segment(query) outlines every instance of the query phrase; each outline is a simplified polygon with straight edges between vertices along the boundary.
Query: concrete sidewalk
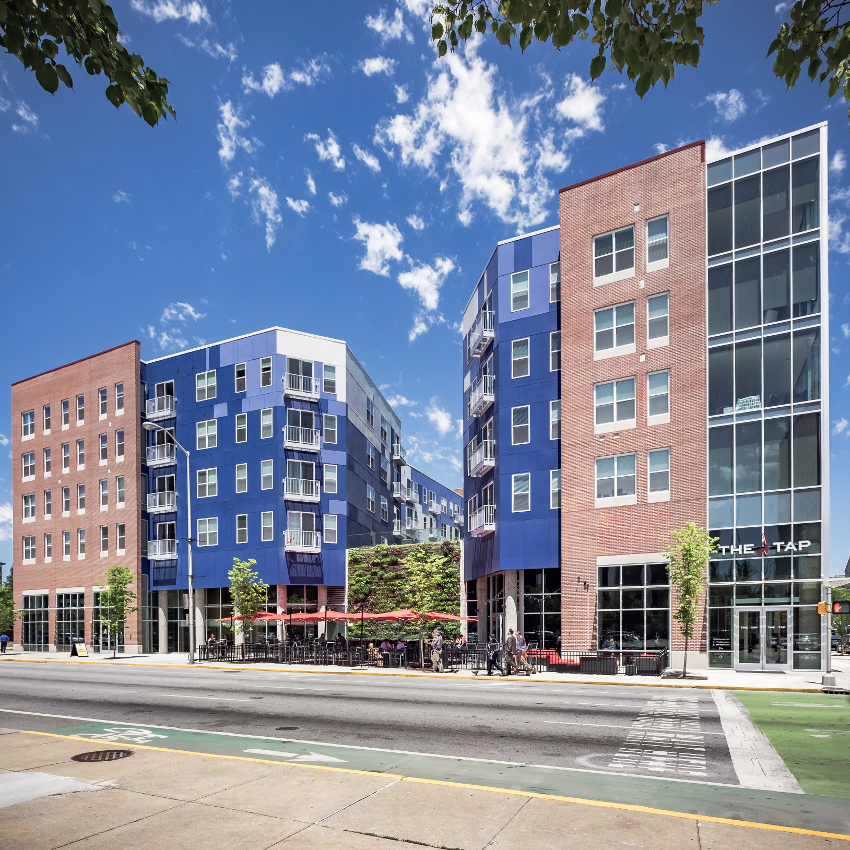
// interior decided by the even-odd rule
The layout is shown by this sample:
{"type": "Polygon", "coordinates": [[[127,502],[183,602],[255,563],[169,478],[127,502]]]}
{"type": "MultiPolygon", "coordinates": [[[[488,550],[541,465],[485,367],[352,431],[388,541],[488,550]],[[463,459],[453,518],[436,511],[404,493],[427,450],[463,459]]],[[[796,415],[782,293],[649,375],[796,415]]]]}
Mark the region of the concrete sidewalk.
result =
{"type": "Polygon", "coordinates": [[[413,850],[421,846],[443,850],[528,847],[540,850],[630,847],[675,850],[690,846],[706,849],[808,850],[850,840],[850,836],[642,808],[638,799],[633,805],[559,799],[535,793],[316,766],[270,763],[261,759],[229,758],[130,747],[132,756],[117,761],[82,763],[71,761],[73,755],[117,746],[0,729],[0,828],[4,850],[46,850],[54,848],[145,850],[299,848],[345,848],[349,850],[413,850]]]}
{"type": "MultiPolygon", "coordinates": [[[[282,673],[291,672],[308,672],[331,675],[389,676],[419,678],[488,679],[482,672],[476,677],[470,671],[460,670],[455,673],[433,674],[426,670],[368,668],[275,664],[260,662],[231,663],[207,662],[189,665],[186,654],[119,655],[115,660],[111,654],[93,654],[87,658],[71,658],[67,655],[47,652],[23,652],[9,650],[0,657],[0,662],[23,661],[43,663],[58,663],[160,667],[195,669],[248,669],[282,673]]],[[[579,684],[602,684],[721,689],[780,690],[820,692],[822,672],[818,671],[790,671],[783,673],[738,672],[727,669],[692,670],[691,675],[704,676],[705,679],[678,680],[674,678],[666,678],[639,676],[581,676],[573,674],[541,673],[528,677],[519,675],[510,677],[511,681],[526,683],[537,682],[557,682],[579,684]]],[[[850,657],[834,655],[832,661],[838,688],[850,690],[850,657]]]]}

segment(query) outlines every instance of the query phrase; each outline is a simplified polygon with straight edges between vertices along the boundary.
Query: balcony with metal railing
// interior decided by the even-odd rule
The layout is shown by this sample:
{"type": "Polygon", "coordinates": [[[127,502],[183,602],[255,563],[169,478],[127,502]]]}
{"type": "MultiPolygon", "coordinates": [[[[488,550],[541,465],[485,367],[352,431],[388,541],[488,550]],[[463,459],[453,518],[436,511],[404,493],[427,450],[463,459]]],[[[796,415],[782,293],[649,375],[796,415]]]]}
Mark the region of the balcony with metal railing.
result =
{"type": "Polygon", "coordinates": [[[318,452],[320,449],[320,430],[287,425],[284,429],[284,447],[304,451],[313,451],[318,452]]]}
{"type": "Polygon", "coordinates": [[[286,373],[284,377],[284,394],[295,397],[314,400],[318,400],[320,393],[320,379],[291,373],[286,373]]]}
{"type": "Polygon", "coordinates": [[[495,440],[484,440],[478,445],[468,457],[468,475],[471,477],[480,477],[495,466],[495,440]]]}
{"type": "Polygon", "coordinates": [[[404,465],[406,464],[406,453],[404,447],[399,443],[395,443],[392,448],[392,454],[394,462],[404,465]]]}
{"type": "Polygon", "coordinates": [[[480,416],[494,403],[494,375],[480,375],[471,386],[470,395],[470,411],[472,416],[480,416]]]}
{"type": "Polygon", "coordinates": [[[486,349],[489,344],[494,338],[494,311],[481,311],[476,318],[470,331],[469,338],[469,343],[470,351],[473,356],[480,356],[486,349]]]}
{"type": "Polygon", "coordinates": [[[149,467],[158,467],[176,464],[175,444],[171,443],[166,443],[147,447],[146,452],[146,462],[149,467]]]}
{"type": "Polygon", "coordinates": [[[176,493],[173,491],[164,491],[160,492],[149,493],[147,497],[147,509],[148,513],[157,513],[174,512],[176,509],[176,493]]]}
{"type": "Polygon", "coordinates": [[[400,501],[405,501],[407,497],[407,488],[403,486],[402,482],[396,481],[392,483],[393,497],[400,501]]]}
{"type": "Polygon", "coordinates": [[[166,395],[146,400],[145,413],[147,419],[153,421],[161,419],[171,418],[175,416],[175,402],[174,397],[170,395],[166,395]]]}
{"type": "Polygon", "coordinates": [[[285,533],[285,551],[289,552],[304,553],[321,553],[322,536],[320,532],[312,531],[287,530],[285,533]]]}
{"type": "Polygon", "coordinates": [[[148,558],[151,560],[174,560],[177,556],[177,540],[173,539],[162,539],[160,540],[152,540],[148,541],[148,558]]]}
{"type": "Polygon", "coordinates": [[[429,501],[429,512],[438,515],[442,513],[442,504],[438,501],[429,501]]]}
{"type": "Polygon", "coordinates": [[[316,480],[292,478],[287,478],[284,480],[285,492],[285,498],[292,501],[311,502],[315,503],[320,501],[320,483],[316,480]]]}
{"type": "Polygon", "coordinates": [[[469,526],[468,531],[473,536],[484,536],[495,532],[495,505],[485,505],[469,515],[469,526]]]}
{"type": "Polygon", "coordinates": [[[458,526],[462,526],[464,522],[464,514],[460,512],[455,514],[454,519],[454,523],[458,526]]]}

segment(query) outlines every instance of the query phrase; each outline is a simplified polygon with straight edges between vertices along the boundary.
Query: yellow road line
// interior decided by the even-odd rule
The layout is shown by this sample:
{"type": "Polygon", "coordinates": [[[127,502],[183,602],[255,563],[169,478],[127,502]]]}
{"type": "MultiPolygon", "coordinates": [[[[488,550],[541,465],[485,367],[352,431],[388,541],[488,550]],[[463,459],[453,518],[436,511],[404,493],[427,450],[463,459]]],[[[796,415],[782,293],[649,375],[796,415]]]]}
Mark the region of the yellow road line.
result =
{"type": "MultiPolygon", "coordinates": [[[[699,814],[680,812],[638,805],[603,801],[482,785],[424,778],[349,768],[239,756],[204,753],[144,745],[131,744],[126,746],[138,749],[257,763],[283,765],[288,767],[335,772],[392,779],[416,783],[479,791],[588,806],[659,815],[695,821],[708,822],[740,827],[850,841],[850,835],[786,826],[739,820],[699,814]]],[[[104,745],[111,742],[75,736],[26,730],[20,730],[21,733],[104,745]]]]}
{"type": "MultiPolygon", "coordinates": [[[[121,662],[117,661],[95,661],[97,666],[110,664],[125,667],[148,667],[174,669],[221,670],[232,672],[257,671],[262,672],[328,675],[365,676],[392,678],[437,678],[468,682],[479,681],[488,677],[472,677],[425,673],[383,673],[361,670],[290,669],[278,667],[242,666],[202,664],[165,664],[133,662],[121,662]]],[[[629,687],[707,689],[711,690],[780,692],[787,693],[822,693],[821,688],[792,688],[777,686],[759,686],[677,683],[671,680],[660,682],[645,682],[569,679],[547,679],[535,674],[535,678],[519,679],[509,679],[515,685],[530,685],[534,682],[565,685],[578,684],[621,686],[629,687]]],[[[87,665],[87,659],[44,659],[4,658],[0,663],[11,662],[69,664],[87,665]]]]}

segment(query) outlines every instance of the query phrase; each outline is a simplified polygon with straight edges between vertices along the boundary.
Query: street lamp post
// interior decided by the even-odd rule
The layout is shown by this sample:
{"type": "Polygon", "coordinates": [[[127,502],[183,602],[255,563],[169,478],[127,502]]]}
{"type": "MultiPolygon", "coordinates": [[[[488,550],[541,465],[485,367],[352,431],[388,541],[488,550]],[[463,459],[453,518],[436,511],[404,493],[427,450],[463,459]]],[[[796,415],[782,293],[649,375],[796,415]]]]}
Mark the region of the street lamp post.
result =
{"type": "MultiPolygon", "coordinates": [[[[195,615],[194,582],[192,554],[192,543],[191,492],[190,458],[190,454],[171,434],[171,438],[174,444],[184,452],[186,460],[187,492],[187,517],[188,573],[189,619],[189,663],[194,665],[195,661],[194,643],[195,637],[195,615]]],[[[143,429],[150,431],[162,430],[167,432],[167,429],[152,422],[143,422],[143,429]]]]}

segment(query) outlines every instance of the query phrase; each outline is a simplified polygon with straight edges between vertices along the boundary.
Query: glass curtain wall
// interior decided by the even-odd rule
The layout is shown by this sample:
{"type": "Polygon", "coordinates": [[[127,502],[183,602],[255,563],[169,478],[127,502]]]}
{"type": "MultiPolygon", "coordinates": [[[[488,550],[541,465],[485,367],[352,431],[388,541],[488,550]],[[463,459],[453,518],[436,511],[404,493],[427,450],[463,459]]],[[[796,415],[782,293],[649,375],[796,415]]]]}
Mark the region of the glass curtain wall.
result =
{"type": "Polygon", "coordinates": [[[554,569],[528,570],[523,571],[521,608],[523,613],[521,628],[528,644],[537,643],[537,648],[561,650],[561,572],[559,568],[554,569]]]}
{"type": "Polygon", "coordinates": [[[598,567],[597,616],[597,647],[603,650],[660,650],[669,648],[670,632],[670,582],[666,564],[640,564],[632,565],[598,567]]]}
{"type": "Polygon", "coordinates": [[[48,651],[49,632],[48,595],[43,594],[25,595],[23,599],[22,638],[24,651],[48,651]]]}
{"type": "Polygon", "coordinates": [[[110,637],[107,624],[101,620],[100,592],[95,591],[93,596],[92,625],[92,650],[95,652],[111,652],[116,647],[119,654],[125,651],[123,632],[116,636],[110,637]]]}
{"type": "Polygon", "coordinates": [[[63,593],[57,594],[56,629],[56,646],[58,651],[70,651],[72,644],[76,642],[82,643],[85,639],[85,608],[84,593],[63,593]]]}
{"type": "MultiPolygon", "coordinates": [[[[466,616],[469,617],[477,618],[478,614],[477,585],[477,579],[466,581],[466,616]]],[[[467,640],[469,645],[473,646],[479,641],[477,621],[468,622],[467,640]]],[[[482,641],[487,639],[485,637],[482,641]]]]}
{"type": "Polygon", "coordinates": [[[708,195],[708,468],[709,526],[722,548],[752,546],[752,555],[728,550],[716,553],[709,570],[708,621],[709,666],[733,667],[734,609],[792,606],[792,665],[799,669],[820,669],[820,618],[815,607],[821,598],[822,449],[821,444],[821,298],[819,210],[821,162],[819,130],[812,130],[707,165],[708,195]]]}

